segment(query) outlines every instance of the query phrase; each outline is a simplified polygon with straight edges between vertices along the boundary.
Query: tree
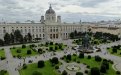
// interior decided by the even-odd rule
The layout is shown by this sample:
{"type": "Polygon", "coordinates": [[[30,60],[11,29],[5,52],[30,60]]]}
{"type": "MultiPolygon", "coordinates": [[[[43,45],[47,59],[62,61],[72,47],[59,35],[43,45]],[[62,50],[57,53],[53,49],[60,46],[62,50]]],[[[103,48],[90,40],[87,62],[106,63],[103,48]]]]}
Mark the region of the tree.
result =
{"type": "Polygon", "coordinates": [[[75,29],[74,33],[74,37],[78,36],[77,35],[77,31],[75,29]]]}
{"type": "Polygon", "coordinates": [[[108,71],[109,67],[109,62],[108,61],[104,61],[103,60],[102,65],[106,65],[105,66],[108,71]]]}
{"type": "Polygon", "coordinates": [[[31,74],[34,75],[41,75],[43,74],[37,71],[35,71],[31,74]]]}
{"type": "Polygon", "coordinates": [[[72,31],[70,34],[70,38],[73,39],[74,39],[74,33],[72,31]]]}
{"type": "Polygon", "coordinates": [[[58,64],[59,62],[57,57],[53,57],[51,61],[53,64],[58,64]]]}
{"type": "Polygon", "coordinates": [[[3,46],[4,45],[4,41],[1,39],[0,40],[0,46],[3,46]]]}
{"type": "Polygon", "coordinates": [[[100,75],[100,73],[99,69],[100,68],[94,67],[92,68],[91,69],[91,75],[100,75]]]}
{"type": "Polygon", "coordinates": [[[11,39],[11,43],[14,43],[14,38],[15,40],[13,33],[10,34],[11,39]]]}
{"type": "Polygon", "coordinates": [[[4,36],[5,45],[6,44],[10,44],[10,40],[11,40],[10,36],[7,32],[4,36]]]}
{"type": "Polygon", "coordinates": [[[99,61],[98,62],[102,61],[102,58],[99,56],[95,56],[95,61],[99,61]]]}
{"type": "Polygon", "coordinates": [[[28,41],[31,42],[32,41],[32,37],[30,33],[27,34],[28,37],[28,41]]]}
{"type": "Polygon", "coordinates": [[[23,41],[23,37],[20,31],[19,30],[15,30],[14,35],[16,44],[17,43],[22,43],[23,41]]]}
{"type": "Polygon", "coordinates": [[[28,39],[27,36],[27,35],[25,35],[23,39],[26,44],[28,39]]]}
{"type": "Polygon", "coordinates": [[[105,73],[106,73],[106,66],[105,65],[101,65],[100,70],[100,72],[105,73]]]}
{"type": "Polygon", "coordinates": [[[62,75],[68,75],[68,73],[64,70],[62,73],[62,75]]]}
{"type": "Polygon", "coordinates": [[[45,65],[43,60],[39,60],[41,61],[38,61],[38,68],[43,68],[45,65]]]}
{"type": "Polygon", "coordinates": [[[76,75],[83,75],[83,73],[81,72],[76,72],[76,75]]]}

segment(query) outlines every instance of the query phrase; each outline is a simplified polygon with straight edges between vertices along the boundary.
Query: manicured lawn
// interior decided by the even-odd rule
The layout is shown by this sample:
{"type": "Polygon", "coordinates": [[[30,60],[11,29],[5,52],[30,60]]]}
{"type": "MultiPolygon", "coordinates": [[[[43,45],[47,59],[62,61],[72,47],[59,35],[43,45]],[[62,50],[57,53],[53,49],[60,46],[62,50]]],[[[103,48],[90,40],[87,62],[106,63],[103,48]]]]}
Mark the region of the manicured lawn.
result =
{"type": "Polygon", "coordinates": [[[5,75],[9,75],[8,71],[5,75]]]}
{"type": "MultiPolygon", "coordinates": [[[[92,57],[91,59],[86,58],[88,57],[83,58],[79,58],[76,56],[72,56],[72,61],[69,62],[74,62],[75,58],[77,60],[75,61],[80,61],[80,63],[83,63],[89,66],[91,67],[89,68],[96,67],[100,67],[101,66],[101,62],[94,61],[96,60],[92,57]]],[[[103,75],[116,75],[116,73],[114,69],[112,68],[112,64],[109,64],[109,71],[108,69],[106,74],[103,75]]],[[[66,60],[65,58],[64,60],[66,60]]]]}
{"type": "Polygon", "coordinates": [[[39,54],[37,53],[39,52],[32,50],[28,45],[26,48],[16,47],[13,49],[12,47],[11,51],[13,56],[16,56],[20,55],[21,57],[32,56],[39,54]],[[27,50],[31,50],[32,53],[31,54],[27,54],[27,50]],[[21,50],[21,53],[17,53],[18,48],[19,49],[21,50]]]}
{"type": "Polygon", "coordinates": [[[31,74],[35,71],[39,71],[39,72],[43,74],[41,75],[61,75],[54,69],[56,68],[52,67],[51,63],[49,61],[45,61],[45,67],[41,68],[39,68],[37,67],[37,63],[32,64],[28,65],[27,69],[23,70],[23,68],[20,72],[20,75],[33,75],[31,74]]]}
{"type": "Polygon", "coordinates": [[[0,75],[9,75],[9,73],[5,70],[0,70],[0,75]]]}
{"type": "Polygon", "coordinates": [[[49,49],[47,50],[51,51],[55,50],[56,51],[60,51],[67,47],[67,46],[61,43],[62,48],[59,48],[60,44],[59,46],[59,43],[55,44],[54,42],[53,45],[48,44],[48,45],[45,44],[40,47],[45,47],[49,49]],[[52,47],[54,49],[52,50],[51,50],[48,48],[52,47]],[[57,49],[54,48],[57,47],[57,49]]]}
{"type": "Polygon", "coordinates": [[[120,55],[121,51],[121,50],[117,50],[117,53],[112,53],[112,48],[108,48],[110,49],[107,49],[109,53],[114,55],[119,56],[121,57],[121,53],[120,55]]]}
{"type": "Polygon", "coordinates": [[[4,49],[0,49],[0,57],[5,57],[5,54],[4,49]]]}

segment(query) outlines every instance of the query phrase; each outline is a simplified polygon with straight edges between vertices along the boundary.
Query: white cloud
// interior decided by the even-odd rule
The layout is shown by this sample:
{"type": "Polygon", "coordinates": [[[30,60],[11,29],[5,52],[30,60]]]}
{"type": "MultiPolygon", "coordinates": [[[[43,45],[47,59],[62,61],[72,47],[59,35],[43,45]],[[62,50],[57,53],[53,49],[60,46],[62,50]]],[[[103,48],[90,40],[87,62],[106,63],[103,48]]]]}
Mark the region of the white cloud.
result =
{"type": "MultiPolygon", "coordinates": [[[[111,17],[116,17],[121,18],[121,9],[120,11],[121,5],[121,1],[119,0],[43,0],[45,1],[41,0],[0,0],[0,17],[3,18],[4,18],[9,21],[13,20],[15,21],[17,20],[24,21],[28,19],[36,20],[39,21],[41,15],[44,15],[46,10],[48,9],[50,3],[52,4],[53,8],[57,13],[58,14],[60,15],[61,14],[64,18],[65,19],[69,17],[71,15],[65,16],[67,17],[63,16],[65,13],[80,14],[80,16],[86,15],[90,15],[94,16],[92,17],[97,16],[95,17],[100,16],[98,17],[103,16],[110,18],[109,17],[113,18],[111,17]]],[[[76,14],[75,17],[77,17],[76,14]]],[[[85,18],[87,18],[86,16],[85,18]]],[[[72,19],[71,20],[72,22],[72,19]]]]}

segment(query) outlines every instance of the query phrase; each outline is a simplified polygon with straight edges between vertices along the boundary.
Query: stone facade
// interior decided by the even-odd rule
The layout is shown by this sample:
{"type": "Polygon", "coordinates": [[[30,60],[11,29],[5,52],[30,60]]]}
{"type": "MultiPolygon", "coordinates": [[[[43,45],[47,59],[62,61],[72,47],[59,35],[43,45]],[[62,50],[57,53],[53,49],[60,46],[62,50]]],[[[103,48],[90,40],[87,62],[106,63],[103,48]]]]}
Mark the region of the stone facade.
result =
{"type": "Polygon", "coordinates": [[[23,36],[27,35],[27,33],[31,33],[31,34],[34,40],[35,37],[36,38],[41,38],[43,41],[43,39],[48,40],[54,40],[63,39],[67,39],[69,38],[69,34],[74,31],[76,30],[77,31],[81,31],[82,27],[82,25],[81,24],[65,23],[61,23],[61,16],[56,16],[56,14],[54,10],[53,10],[51,6],[50,6],[48,10],[46,11],[45,16],[41,16],[41,18],[40,23],[1,23],[0,26],[0,39],[4,39],[3,38],[6,32],[7,33],[12,33],[16,30],[20,30],[20,32],[21,32],[23,36]]]}

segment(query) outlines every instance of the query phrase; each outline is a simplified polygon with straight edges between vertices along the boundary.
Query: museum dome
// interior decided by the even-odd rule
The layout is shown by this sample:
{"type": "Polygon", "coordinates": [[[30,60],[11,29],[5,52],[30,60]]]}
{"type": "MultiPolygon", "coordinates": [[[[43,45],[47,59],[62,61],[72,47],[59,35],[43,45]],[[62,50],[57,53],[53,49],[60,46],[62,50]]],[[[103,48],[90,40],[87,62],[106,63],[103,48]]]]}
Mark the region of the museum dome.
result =
{"type": "Polygon", "coordinates": [[[52,9],[51,4],[49,8],[46,12],[46,14],[55,14],[55,11],[52,9]]]}

